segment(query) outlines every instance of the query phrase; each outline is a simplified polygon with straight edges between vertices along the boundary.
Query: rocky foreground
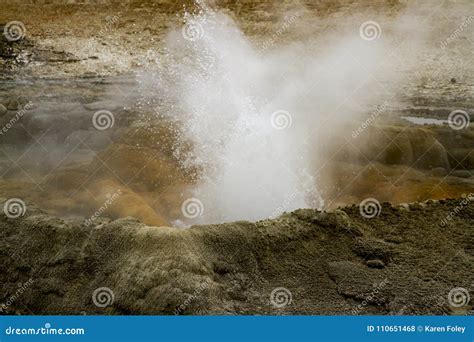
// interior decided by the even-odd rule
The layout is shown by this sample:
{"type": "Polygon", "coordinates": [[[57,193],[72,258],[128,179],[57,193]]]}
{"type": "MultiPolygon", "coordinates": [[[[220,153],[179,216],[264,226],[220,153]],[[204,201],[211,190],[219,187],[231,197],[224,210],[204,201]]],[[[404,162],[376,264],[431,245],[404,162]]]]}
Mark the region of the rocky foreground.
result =
{"type": "Polygon", "coordinates": [[[13,215],[0,215],[1,269],[0,275],[2,310],[4,314],[340,314],[473,314],[474,262],[474,207],[471,196],[463,199],[417,203],[395,207],[383,204],[379,215],[371,219],[362,217],[357,206],[348,207],[329,213],[306,209],[283,215],[277,219],[253,223],[243,222],[193,227],[186,229],[147,226],[132,218],[89,222],[53,217],[31,205],[13,215]]]}

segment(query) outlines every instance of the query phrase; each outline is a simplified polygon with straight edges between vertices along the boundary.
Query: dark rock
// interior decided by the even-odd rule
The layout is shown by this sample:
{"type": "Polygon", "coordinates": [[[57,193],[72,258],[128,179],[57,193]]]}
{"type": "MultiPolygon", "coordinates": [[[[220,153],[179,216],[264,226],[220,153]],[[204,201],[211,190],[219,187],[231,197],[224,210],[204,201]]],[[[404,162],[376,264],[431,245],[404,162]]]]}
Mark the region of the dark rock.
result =
{"type": "Polygon", "coordinates": [[[437,167],[433,169],[429,171],[429,173],[434,176],[439,177],[443,177],[447,175],[448,173],[448,172],[445,168],[441,167],[437,167]]]}
{"type": "Polygon", "coordinates": [[[371,268],[375,268],[380,269],[385,267],[385,265],[383,261],[376,259],[371,259],[366,262],[366,265],[371,268]]]}
{"type": "Polygon", "coordinates": [[[11,99],[10,99],[6,107],[8,110],[15,111],[20,109],[20,104],[18,100],[18,99],[13,98],[11,99]]]}
{"type": "Polygon", "coordinates": [[[451,171],[450,174],[452,176],[462,178],[470,178],[472,175],[470,171],[466,170],[453,170],[455,171],[451,171]]]}
{"type": "Polygon", "coordinates": [[[2,104],[0,104],[0,116],[2,116],[6,114],[7,110],[7,108],[2,104]]]}

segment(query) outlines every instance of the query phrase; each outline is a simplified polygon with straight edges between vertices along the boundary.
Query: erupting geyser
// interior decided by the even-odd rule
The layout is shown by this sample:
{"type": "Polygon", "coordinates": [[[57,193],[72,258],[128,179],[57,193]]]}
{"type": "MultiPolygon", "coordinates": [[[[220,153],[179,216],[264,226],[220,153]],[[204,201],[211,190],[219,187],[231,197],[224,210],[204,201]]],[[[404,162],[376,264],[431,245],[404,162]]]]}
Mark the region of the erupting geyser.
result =
{"type": "MultiPolygon", "coordinates": [[[[147,67],[139,78],[142,86],[156,98],[158,114],[179,124],[182,143],[192,143],[191,153],[176,145],[176,155],[185,167],[196,167],[201,171],[192,192],[186,195],[202,202],[202,214],[191,223],[213,223],[245,219],[254,220],[277,216],[283,212],[306,207],[323,207],[323,202],[317,187],[316,171],[317,149],[316,139],[326,136],[321,130],[331,129],[335,121],[340,122],[340,112],[330,112],[338,106],[344,110],[343,100],[367,75],[354,60],[349,60],[337,47],[319,52],[317,59],[309,54],[303,55],[297,45],[268,49],[259,47],[248,40],[230,17],[200,4],[201,11],[193,14],[186,13],[183,28],[170,32],[155,65],[147,67]],[[327,122],[328,114],[333,123],[327,122]]],[[[375,53],[376,47],[370,47],[363,55],[370,60],[375,53]]],[[[351,49],[351,41],[346,40],[340,44],[351,49]]],[[[344,112],[345,116],[355,113],[353,109],[344,112]]],[[[352,38],[361,43],[358,36],[352,38]]]]}

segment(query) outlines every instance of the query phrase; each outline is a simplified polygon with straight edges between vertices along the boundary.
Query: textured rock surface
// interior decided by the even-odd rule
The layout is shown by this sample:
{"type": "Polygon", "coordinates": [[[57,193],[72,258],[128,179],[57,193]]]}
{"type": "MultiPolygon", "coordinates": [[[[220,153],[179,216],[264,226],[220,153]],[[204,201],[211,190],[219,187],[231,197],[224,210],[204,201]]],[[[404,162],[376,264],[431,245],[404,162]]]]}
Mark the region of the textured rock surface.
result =
{"type": "Polygon", "coordinates": [[[474,282],[474,204],[466,200],[450,200],[410,206],[410,211],[397,209],[384,204],[378,217],[371,219],[362,218],[356,206],[340,209],[335,213],[324,213],[313,210],[299,210],[272,220],[254,223],[242,222],[194,227],[184,230],[172,228],[147,226],[132,218],[111,221],[99,219],[87,227],[84,221],[64,220],[50,216],[29,204],[24,216],[15,219],[0,215],[0,266],[2,311],[6,313],[37,314],[211,314],[472,314],[472,300],[460,308],[450,307],[447,294],[454,288],[463,287],[472,293],[474,282]],[[271,305],[270,294],[276,287],[285,287],[291,294],[291,303],[280,308],[271,305]],[[93,294],[95,290],[107,286],[113,293],[113,302],[104,308],[94,305],[93,294]],[[442,226],[441,222],[452,212],[457,212],[442,226]]]}

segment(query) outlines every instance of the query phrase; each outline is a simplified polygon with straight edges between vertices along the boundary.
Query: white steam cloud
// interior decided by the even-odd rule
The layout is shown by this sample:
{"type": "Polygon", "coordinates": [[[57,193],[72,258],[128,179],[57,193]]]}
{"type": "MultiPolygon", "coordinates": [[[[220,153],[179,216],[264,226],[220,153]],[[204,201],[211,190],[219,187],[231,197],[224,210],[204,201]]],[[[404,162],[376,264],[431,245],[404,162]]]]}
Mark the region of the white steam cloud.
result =
{"type": "Polygon", "coordinates": [[[246,219],[253,220],[277,216],[283,212],[306,207],[323,207],[324,202],[318,186],[317,171],[323,162],[319,156],[324,152],[325,142],[339,135],[341,125],[374,104],[386,102],[388,95],[376,82],[371,82],[377,73],[386,75],[390,70],[379,66],[388,48],[382,39],[367,41],[359,36],[359,21],[350,32],[337,33],[283,46],[276,44],[268,49],[249,40],[229,16],[201,5],[201,12],[193,14],[186,13],[184,26],[170,33],[166,39],[163,53],[152,70],[148,69],[140,75],[140,83],[158,99],[157,113],[179,124],[183,143],[192,143],[191,153],[177,145],[176,152],[185,167],[198,167],[200,174],[189,196],[200,200],[205,208],[198,222],[209,223],[246,219]]]}

